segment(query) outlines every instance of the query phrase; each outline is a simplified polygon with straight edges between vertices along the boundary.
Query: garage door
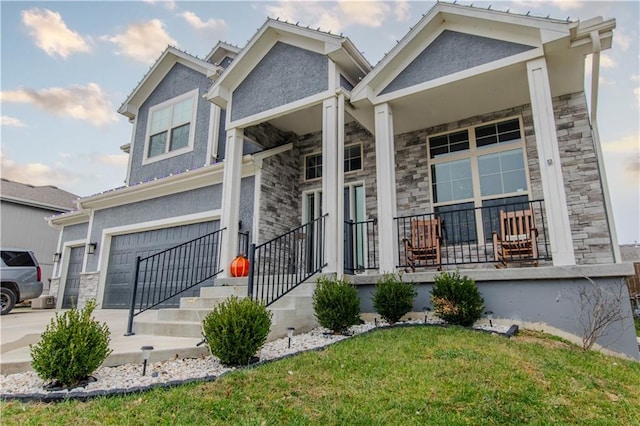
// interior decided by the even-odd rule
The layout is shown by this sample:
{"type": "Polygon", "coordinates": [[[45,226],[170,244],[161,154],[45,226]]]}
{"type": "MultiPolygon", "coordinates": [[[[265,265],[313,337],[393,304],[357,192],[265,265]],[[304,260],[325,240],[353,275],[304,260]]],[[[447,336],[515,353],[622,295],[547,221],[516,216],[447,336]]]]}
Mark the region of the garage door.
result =
{"type": "Polygon", "coordinates": [[[63,297],[62,308],[69,308],[76,307],[78,299],[80,279],[80,273],[82,268],[85,246],[72,248],[70,251],[69,261],[68,265],[63,297]]]}
{"type": "MultiPolygon", "coordinates": [[[[201,223],[115,236],[112,237],[103,303],[103,308],[112,309],[128,309],[130,305],[133,283],[135,275],[136,256],[146,257],[209,233],[219,228],[219,221],[201,223]]],[[[180,297],[191,297],[199,295],[199,288],[205,285],[211,285],[210,281],[206,282],[162,303],[161,307],[178,307],[180,297]]]]}

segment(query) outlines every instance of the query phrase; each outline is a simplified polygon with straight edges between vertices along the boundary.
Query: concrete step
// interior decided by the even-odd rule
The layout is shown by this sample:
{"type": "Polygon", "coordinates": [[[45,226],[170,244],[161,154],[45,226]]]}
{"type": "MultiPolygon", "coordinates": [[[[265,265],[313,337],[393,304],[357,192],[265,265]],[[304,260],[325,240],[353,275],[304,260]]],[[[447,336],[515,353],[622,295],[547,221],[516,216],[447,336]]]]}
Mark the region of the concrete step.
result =
{"type": "Polygon", "coordinates": [[[210,287],[202,287],[200,290],[200,297],[210,297],[221,298],[225,299],[231,296],[244,297],[247,295],[247,286],[237,285],[230,286],[222,285],[217,285],[210,287]]]}
{"type": "Polygon", "coordinates": [[[188,337],[197,338],[202,336],[201,331],[201,323],[196,321],[177,321],[157,320],[153,321],[145,320],[146,321],[134,322],[134,332],[138,334],[177,337],[188,337]]]}
{"type": "Polygon", "coordinates": [[[160,321],[178,321],[197,322],[201,322],[205,318],[207,314],[211,312],[211,309],[176,308],[158,309],[158,315],[157,319],[160,321]]]}

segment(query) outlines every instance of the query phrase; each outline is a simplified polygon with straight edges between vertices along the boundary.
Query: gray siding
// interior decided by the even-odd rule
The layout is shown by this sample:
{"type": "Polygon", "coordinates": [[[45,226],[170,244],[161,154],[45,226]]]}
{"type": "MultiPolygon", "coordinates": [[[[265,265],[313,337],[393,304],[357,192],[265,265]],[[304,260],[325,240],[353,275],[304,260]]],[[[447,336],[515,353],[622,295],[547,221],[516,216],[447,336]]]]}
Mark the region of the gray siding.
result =
{"type": "Polygon", "coordinates": [[[481,65],[533,49],[535,47],[480,36],[445,30],[422,52],[386,87],[379,94],[385,94],[481,65]]]}
{"type": "Polygon", "coordinates": [[[62,231],[62,243],[72,241],[85,239],[87,236],[88,222],[80,223],[80,224],[65,226],[62,231]]]}
{"type": "Polygon", "coordinates": [[[166,176],[171,173],[181,172],[185,170],[203,166],[207,160],[208,130],[211,104],[202,98],[211,82],[204,75],[181,64],[175,64],[169,72],[143,104],[140,108],[137,119],[134,140],[131,153],[132,157],[132,163],[129,179],[130,185],[166,176]],[[195,126],[195,134],[193,151],[142,166],[149,108],[195,89],[200,89],[197,98],[197,112],[195,126]]]}
{"type": "Polygon", "coordinates": [[[273,47],[234,91],[232,97],[232,103],[231,120],[234,121],[319,93],[328,89],[328,58],[323,55],[283,43],[278,41],[273,47]]]}
{"type": "Polygon", "coordinates": [[[0,235],[2,247],[9,247],[29,249],[33,251],[42,269],[43,284],[48,287],[48,279],[53,275],[53,254],[56,250],[59,234],[57,230],[48,226],[44,218],[59,213],[59,211],[52,211],[5,201],[0,201],[0,207],[2,215],[0,235]]]}
{"type": "MultiPolygon", "coordinates": [[[[222,184],[215,185],[161,197],[101,210],[95,210],[90,240],[100,242],[102,237],[102,233],[105,228],[109,228],[192,214],[221,208],[222,184]]],[[[240,219],[243,223],[243,229],[251,229],[253,218],[254,176],[242,178],[240,201],[240,219]]],[[[96,271],[101,247],[99,245],[94,255],[88,256],[87,271],[96,271]]]]}

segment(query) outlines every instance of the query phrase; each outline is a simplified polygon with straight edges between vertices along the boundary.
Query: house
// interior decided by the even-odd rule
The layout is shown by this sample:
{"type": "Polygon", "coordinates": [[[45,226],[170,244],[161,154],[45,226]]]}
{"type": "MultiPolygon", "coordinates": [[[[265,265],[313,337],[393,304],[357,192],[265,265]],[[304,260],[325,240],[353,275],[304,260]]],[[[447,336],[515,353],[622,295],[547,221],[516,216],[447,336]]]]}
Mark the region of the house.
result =
{"type": "Polygon", "coordinates": [[[0,234],[1,246],[5,248],[11,247],[28,249],[33,251],[41,267],[44,287],[48,289],[48,279],[53,276],[53,267],[54,257],[59,239],[59,232],[47,225],[43,218],[70,211],[75,209],[78,196],[53,186],[35,186],[2,178],[0,188],[0,209],[2,218],[0,234]]]}
{"type": "MultiPolygon", "coordinates": [[[[102,308],[125,308],[146,298],[166,307],[179,303],[170,288],[186,289],[181,295],[197,296],[199,288],[228,277],[231,260],[251,242],[250,257],[253,267],[248,289],[250,295],[273,300],[316,272],[352,274],[362,296],[370,293],[378,273],[408,269],[407,279],[423,284],[420,297],[425,296],[437,268],[464,270],[476,278],[492,310],[503,317],[575,335],[575,320],[565,314],[572,304],[571,292],[590,278],[604,287],[612,285],[631,271],[621,264],[597,129],[597,96],[585,96],[584,82],[585,55],[593,54],[592,93],[597,93],[600,51],[611,47],[615,21],[595,18],[582,22],[528,16],[439,2],[373,68],[348,38],[269,18],[242,49],[221,42],[202,60],[169,46],[119,109],[132,123],[126,186],[78,200],[78,211],[50,218],[50,224],[61,227],[60,250],[64,257],[52,288],[61,306],[95,297],[102,308]],[[415,220],[437,220],[438,259],[423,259],[411,241],[415,220]],[[501,216],[526,211],[515,232],[505,236],[501,216]],[[507,268],[497,270],[498,252],[507,254],[507,268]],[[527,245],[529,251],[513,253],[513,245],[527,245]]],[[[638,359],[637,345],[628,337],[625,324],[616,324],[624,338],[603,339],[601,345],[638,359]]],[[[363,298],[363,312],[373,310],[363,298]]]]}

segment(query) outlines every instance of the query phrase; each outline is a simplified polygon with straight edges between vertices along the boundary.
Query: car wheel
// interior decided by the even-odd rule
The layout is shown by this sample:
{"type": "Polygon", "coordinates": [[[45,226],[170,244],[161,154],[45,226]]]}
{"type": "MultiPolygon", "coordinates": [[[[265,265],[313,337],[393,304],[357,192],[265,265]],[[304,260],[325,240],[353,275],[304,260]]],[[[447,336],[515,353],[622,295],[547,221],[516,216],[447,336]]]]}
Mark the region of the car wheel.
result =
{"type": "Polygon", "coordinates": [[[8,288],[2,287],[0,290],[0,301],[1,311],[0,315],[4,315],[9,313],[13,308],[16,302],[16,295],[12,290],[8,288]]]}

